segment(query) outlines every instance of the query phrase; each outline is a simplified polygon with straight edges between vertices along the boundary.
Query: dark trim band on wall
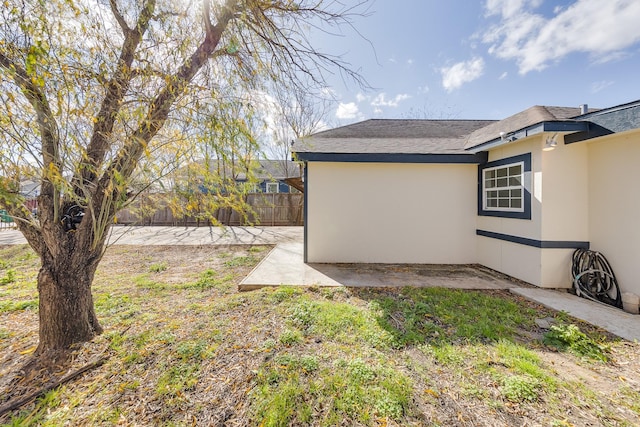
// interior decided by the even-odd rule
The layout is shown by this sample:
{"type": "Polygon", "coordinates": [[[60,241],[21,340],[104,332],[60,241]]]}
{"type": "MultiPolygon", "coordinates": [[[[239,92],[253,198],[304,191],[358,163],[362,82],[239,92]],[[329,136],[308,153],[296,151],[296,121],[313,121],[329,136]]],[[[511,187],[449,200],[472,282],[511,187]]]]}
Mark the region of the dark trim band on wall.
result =
{"type": "Polygon", "coordinates": [[[589,249],[591,243],[583,241],[543,241],[516,236],[476,229],[476,234],[480,236],[491,238],[524,245],[534,247],[546,249],[589,249]]]}
{"type": "Polygon", "coordinates": [[[298,159],[304,161],[345,162],[378,163],[420,163],[443,164],[481,164],[486,162],[489,154],[485,152],[474,154],[461,153],[463,154],[429,154],[407,153],[327,153],[305,152],[296,153],[298,159]]]}

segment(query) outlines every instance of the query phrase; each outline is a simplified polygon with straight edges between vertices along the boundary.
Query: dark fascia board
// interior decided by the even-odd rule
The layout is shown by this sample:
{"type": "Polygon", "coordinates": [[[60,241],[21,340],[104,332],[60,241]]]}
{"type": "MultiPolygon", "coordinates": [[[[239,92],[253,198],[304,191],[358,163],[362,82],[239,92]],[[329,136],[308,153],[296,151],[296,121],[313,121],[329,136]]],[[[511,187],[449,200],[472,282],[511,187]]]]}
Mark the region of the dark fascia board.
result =
{"type": "Polygon", "coordinates": [[[584,141],[595,138],[612,134],[615,132],[602,126],[598,125],[594,123],[587,122],[588,126],[587,130],[571,134],[565,135],[564,138],[564,143],[569,144],[584,141]]]}
{"type": "Polygon", "coordinates": [[[559,132],[566,133],[583,132],[588,130],[588,122],[584,121],[545,121],[529,126],[525,128],[510,132],[503,137],[498,137],[467,149],[470,152],[475,153],[493,148],[531,136],[545,132],[559,132]]]}
{"type": "Polygon", "coordinates": [[[444,154],[429,154],[407,153],[328,153],[306,152],[296,152],[298,160],[309,162],[349,162],[372,163],[420,163],[443,164],[481,164],[487,162],[488,154],[485,152],[476,153],[444,154]]]}

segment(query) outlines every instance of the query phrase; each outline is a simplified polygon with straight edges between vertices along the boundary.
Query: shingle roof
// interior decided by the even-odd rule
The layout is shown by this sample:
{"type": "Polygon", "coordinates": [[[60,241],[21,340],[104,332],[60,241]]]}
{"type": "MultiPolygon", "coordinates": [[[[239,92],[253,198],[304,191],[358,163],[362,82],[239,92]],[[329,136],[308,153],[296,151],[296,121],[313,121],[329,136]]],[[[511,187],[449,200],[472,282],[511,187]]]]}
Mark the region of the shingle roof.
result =
{"type": "Polygon", "coordinates": [[[498,138],[503,131],[506,134],[540,123],[548,121],[573,121],[568,119],[580,115],[580,108],[568,107],[540,106],[534,106],[528,109],[477,130],[470,134],[464,146],[465,149],[469,149],[491,140],[498,138]]]}
{"type": "MultiPolygon", "coordinates": [[[[298,163],[290,160],[254,160],[251,164],[252,177],[258,180],[270,180],[268,179],[282,180],[286,178],[301,177],[301,171],[298,163]]],[[[209,167],[212,172],[224,173],[228,176],[232,176],[237,180],[247,180],[246,166],[241,163],[237,163],[233,169],[231,165],[220,160],[212,159],[209,167]]],[[[204,168],[204,161],[201,160],[197,162],[204,168]]]]}
{"type": "Polygon", "coordinates": [[[474,131],[495,122],[494,120],[426,120],[404,119],[373,119],[317,133],[295,142],[292,150],[299,153],[372,153],[447,154],[464,153],[464,144],[468,135],[474,131]]]}
{"type": "Polygon", "coordinates": [[[255,173],[258,179],[267,179],[272,178],[281,180],[286,178],[299,177],[301,176],[300,164],[290,160],[260,160],[260,166],[255,173]]]}

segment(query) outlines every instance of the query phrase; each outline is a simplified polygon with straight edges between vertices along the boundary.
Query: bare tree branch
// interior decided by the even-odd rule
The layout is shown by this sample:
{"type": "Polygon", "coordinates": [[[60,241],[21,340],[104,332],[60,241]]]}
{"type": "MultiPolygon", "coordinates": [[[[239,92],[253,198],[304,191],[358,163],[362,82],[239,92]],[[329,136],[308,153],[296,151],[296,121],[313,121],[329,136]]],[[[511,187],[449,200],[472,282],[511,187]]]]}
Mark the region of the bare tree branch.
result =
{"type": "Polygon", "coordinates": [[[116,0],[109,0],[109,3],[113,14],[116,20],[122,29],[124,35],[126,36],[131,30],[128,25],[126,21],[119,11],[117,5],[116,0]]]}
{"type": "Polygon", "coordinates": [[[113,130],[119,107],[129,87],[132,76],[131,69],[135,52],[144,34],[147,30],[155,9],[156,0],[147,0],[144,5],[135,27],[125,33],[125,38],[118,62],[118,66],[112,78],[105,87],[106,91],[101,107],[97,115],[91,140],[87,147],[86,154],[87,160],[84,168],[80,171],[80,176],[76,177],[77,190],[80,194],[86,183],[92,182],[96,175],[98,167],[102,164],[105,154],[110,146],[108,139],[113,130]]]}

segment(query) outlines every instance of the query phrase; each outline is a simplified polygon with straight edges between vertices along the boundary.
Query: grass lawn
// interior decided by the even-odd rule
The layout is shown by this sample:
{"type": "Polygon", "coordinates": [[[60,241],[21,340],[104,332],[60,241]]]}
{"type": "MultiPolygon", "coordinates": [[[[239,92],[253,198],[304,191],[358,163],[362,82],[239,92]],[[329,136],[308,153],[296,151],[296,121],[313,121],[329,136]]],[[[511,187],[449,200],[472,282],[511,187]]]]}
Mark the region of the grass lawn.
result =
{"type": "Polygon", "coordinates": [[[238,294],[235,286],[265,256],[269,247],[154,247],[114,246],[109,249],[97,273],[93,289],[96,308],[105,332],[93,341],[74,348],[72,360],[62,368],[25,375],[20,372],[37,345],[37,294],[35,282],[39,261],[26,245],[0,248],[0,406],[103,357],[106,362],[0,418],[0,424],[56,426],[64,425],[265,426],[586,426],[634,426],[640,421],[640,344],[622,341],[562,313],[549,310],[503,291],[463,291],[437,288],[367,289],[280,287],[238,294]]]}

